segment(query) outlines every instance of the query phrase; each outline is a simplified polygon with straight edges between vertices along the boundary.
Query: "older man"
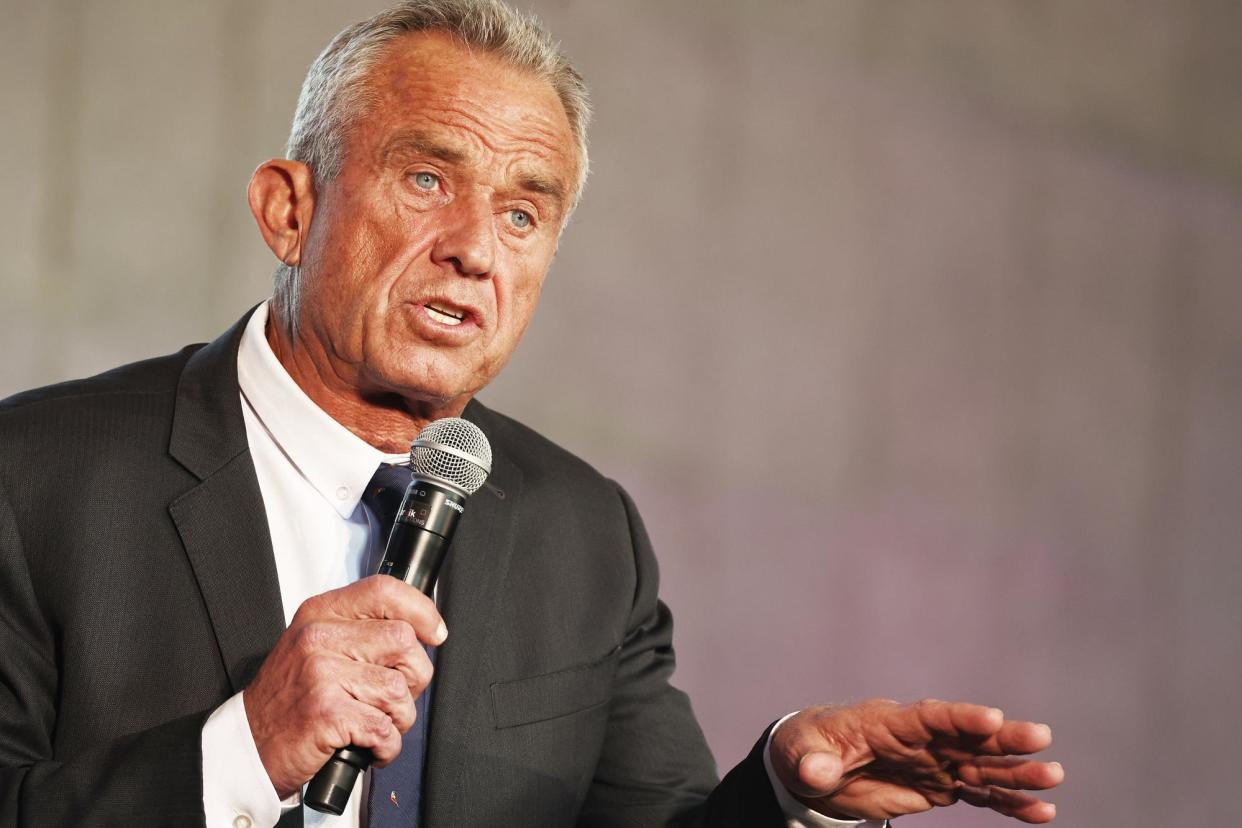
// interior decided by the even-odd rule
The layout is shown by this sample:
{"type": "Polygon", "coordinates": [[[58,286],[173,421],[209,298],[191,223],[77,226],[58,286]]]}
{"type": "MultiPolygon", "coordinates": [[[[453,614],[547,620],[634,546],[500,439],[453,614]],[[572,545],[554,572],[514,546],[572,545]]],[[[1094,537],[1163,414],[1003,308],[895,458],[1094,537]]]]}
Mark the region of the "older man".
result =
{"type": "Polygon", "coordinates": [[[1051,821],[1053,808],[1020,791],[1057,785],[1060,766],[1023,758],[1050,743],[1046,726],[1008,721],[992,707],[934,702],[808,708],[761,735],[753,753],[720,783],[686,698],[672,687],[671,620],[657,597],[655,562],[633,504],[612,482],[526,428],[471,401],[506,363],[531,318],[558,240],[586,179],[588,100],[580,78],[535,24],[493,0],[414,0],[342,32],[311,68],[299,102],[287,160],[268,161],[252,177],[249,201],[265,241],[280,260],[275,295],[216,342],[86,380],[18,395],[0,408],[0,560],[4,589],[0,610],[0,823],[25,825],[154,824],[263,825],[298,823],[396,825],[838,825],[911,813],[963,799],[1030,822],[1051,821]],[[459,414],[477,423],[494,444],[494,473],[465,515],[436,602],[393,578],[362,577],[385,532],[367,494],[428,421],[459,414]],[[338,818],[300,810],[299,790],[337,749],[348,744],[372,749],[378,766],[338,818]]]}

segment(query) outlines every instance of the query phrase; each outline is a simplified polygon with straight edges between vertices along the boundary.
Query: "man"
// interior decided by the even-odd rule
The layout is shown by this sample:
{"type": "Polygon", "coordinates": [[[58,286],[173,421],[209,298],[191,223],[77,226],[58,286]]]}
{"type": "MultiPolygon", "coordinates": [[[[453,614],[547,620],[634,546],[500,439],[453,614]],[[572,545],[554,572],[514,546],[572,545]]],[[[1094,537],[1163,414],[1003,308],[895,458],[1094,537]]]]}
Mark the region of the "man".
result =
{"type": "Polygon", "coordinates": [[[1052,820],[1053,808],[1021,792],[1059,784],[1060,766],[1023,758],[1049,745],[1046,726],[1009,721],[995,708],[932,701],[807,708],[761,735],[753,753],[720,783],[685,697],[672,687],[671,620],[658,599],[654,559],[632,502],[615,484],[534,433],[472,400],[508,360],[531,317],[559,238],[586,178],[587,95],[579,77],[534,24],[492,0],[415,0],[342,32],[310,70],[295,117],[288,159],[268,161],[252,177],[249,201],[264,239],[282,263],[274,296],[210,345],[12,398],[0,410],[0,653],[0,823],[28,825],[156,824],[269,825],[276,823],[474,825],[838,825],[917,812],[963,799],[1033,823],[1052,820]],[[434,601],[393,578],[362,577],[385,532],[367,495],[381,465],[398,461],[424,424],[459,414],[481,426],[496,452],[490,485],[472,497],[434,601]],[[299,790],[338,747],[364,746],[414,785],[408,795],[376,769],[336,821],[299,809],[299,790]]]}

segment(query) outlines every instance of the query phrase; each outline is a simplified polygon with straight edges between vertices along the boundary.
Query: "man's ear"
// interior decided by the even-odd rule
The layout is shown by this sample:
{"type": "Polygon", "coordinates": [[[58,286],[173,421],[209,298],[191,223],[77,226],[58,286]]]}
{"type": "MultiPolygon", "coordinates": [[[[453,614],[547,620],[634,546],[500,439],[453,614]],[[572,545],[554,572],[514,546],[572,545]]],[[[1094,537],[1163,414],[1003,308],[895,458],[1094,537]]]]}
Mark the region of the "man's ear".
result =
{"type": "Polygon", "coordinates": [[[290,266],[299,266],[313,211],[315,196],[313,175],[309,167],[301,162],[282,159],[272,159],[259,166],[253,174],[248,187],[248,199],[251,210],[267,245],[281,261],[290,266]]]}

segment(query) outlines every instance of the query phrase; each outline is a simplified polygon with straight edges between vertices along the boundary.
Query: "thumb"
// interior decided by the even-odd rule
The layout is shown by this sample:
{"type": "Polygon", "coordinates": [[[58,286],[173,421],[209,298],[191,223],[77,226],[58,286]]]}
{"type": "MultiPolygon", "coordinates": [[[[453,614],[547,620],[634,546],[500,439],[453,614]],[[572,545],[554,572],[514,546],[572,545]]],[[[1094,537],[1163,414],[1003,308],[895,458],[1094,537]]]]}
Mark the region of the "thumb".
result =
{"type": "Polygon", "coordinates": [[[811,798],[821,797],[835,792],[841,785],[844,766],[840,757],[834,753],[819,751],[807,752],[800,760],[797,771],[797,789],[795,793],[811,798]]]}

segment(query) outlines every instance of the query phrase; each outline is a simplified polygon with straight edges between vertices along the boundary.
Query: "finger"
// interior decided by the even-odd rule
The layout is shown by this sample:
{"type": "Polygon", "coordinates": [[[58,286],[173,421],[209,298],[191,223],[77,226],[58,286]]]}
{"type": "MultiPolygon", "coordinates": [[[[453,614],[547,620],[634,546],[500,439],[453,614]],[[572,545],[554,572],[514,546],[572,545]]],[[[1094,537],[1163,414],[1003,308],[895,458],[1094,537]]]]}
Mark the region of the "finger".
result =
{"type": "Polygon", "coordinates": [[[895,710],[897,721],[907,724],[913,730],[927,736],[945,735],[954,736],[991,736],[1001,730],[1005,722],[1003,712],[998,708],[970,703],[950,702],[928,699],[895,710]]]}
{"type": "Polygon", "coordinates": [[[367,618],[404,620],[414,629],[419,639],[431,645],[440,645],[447,638],[447,628],[433,601],[419,590],[396,578],[384,575],[374,575],[344,587],[314,596],[303,603],[295,616],[294,623],[326,618],[351,619],[367,618]]]}
{"type": "Polygon", "coordinates": [[[1064,780],[1064,771],[1059,762],[1048,763],[1013,757],[998,757],[984,756],[959,764],[956,775],[964,783],[971,786],[998,786],[1011,789],[1044,790],[1057,786],[1064,780]]]}
{"type": "Polygon", "coordinates": [[[959,791],[959,799],[977,807],[988,808],[1006,816],[1012,817],[1028,823],[1040,824],[1052,821],[1056,815],[1055,805],[1037,799],[1021,792],[993,786],[963,786],[959,791]]]}
{"type": "Polygon", "coordinates": [[[341,743],[332,745],[332,750],[349,745],[370,749],[375,759],[375,765],[382,767],[392,761],[400,752],[402,744],[402,735],[388,715],[374,707],[353,699],[345,699],[334,707],[332,729],[339,734],[335,739],[341,743]]]}
{"type": "Polygon", "coordinates": [[[1042,751],[1052,744],[1052,733],[1049,726],[1025,721],[1008,721],[995,736],[997,751],[1007,754],[1027,754],[1042,751]]]}
{"type": "MultiPolygon", "coordinates": [[[[1047,725],[1022,721],[1007,721],[994,735],[973,742],[963,739],[955,745],[946,741],[940,741],[939,748],[964,748],[967,753],[977,755],[1004,755],[1017,754],[1021,755],[1039,752],[1049,747],[1052,742],[1051,730],[1047,725]]],[[[952,754],[946,749],[943,755],[960,760],[970,757],[952,754]]]]}
{"type": "Polygon", "coordinates": [[[403,733],[409,730],[415,719],[415,698],[401,673],[395,670],[364,663],[346,662],[339,679],[340,687],[356,700],[387,715],[397,729],[403,733]]]}
{"type": "Polygon", "coordinates": [[[408,684],[416,694],[429,684],[433,671],[430,660],[414,629],[405,620],[365,619],[341,620],[331,619],[308,622],[297,628],[295,634],[296,646],[308,657],[325,653],[399,670],[406,678],[408,684]]]}

